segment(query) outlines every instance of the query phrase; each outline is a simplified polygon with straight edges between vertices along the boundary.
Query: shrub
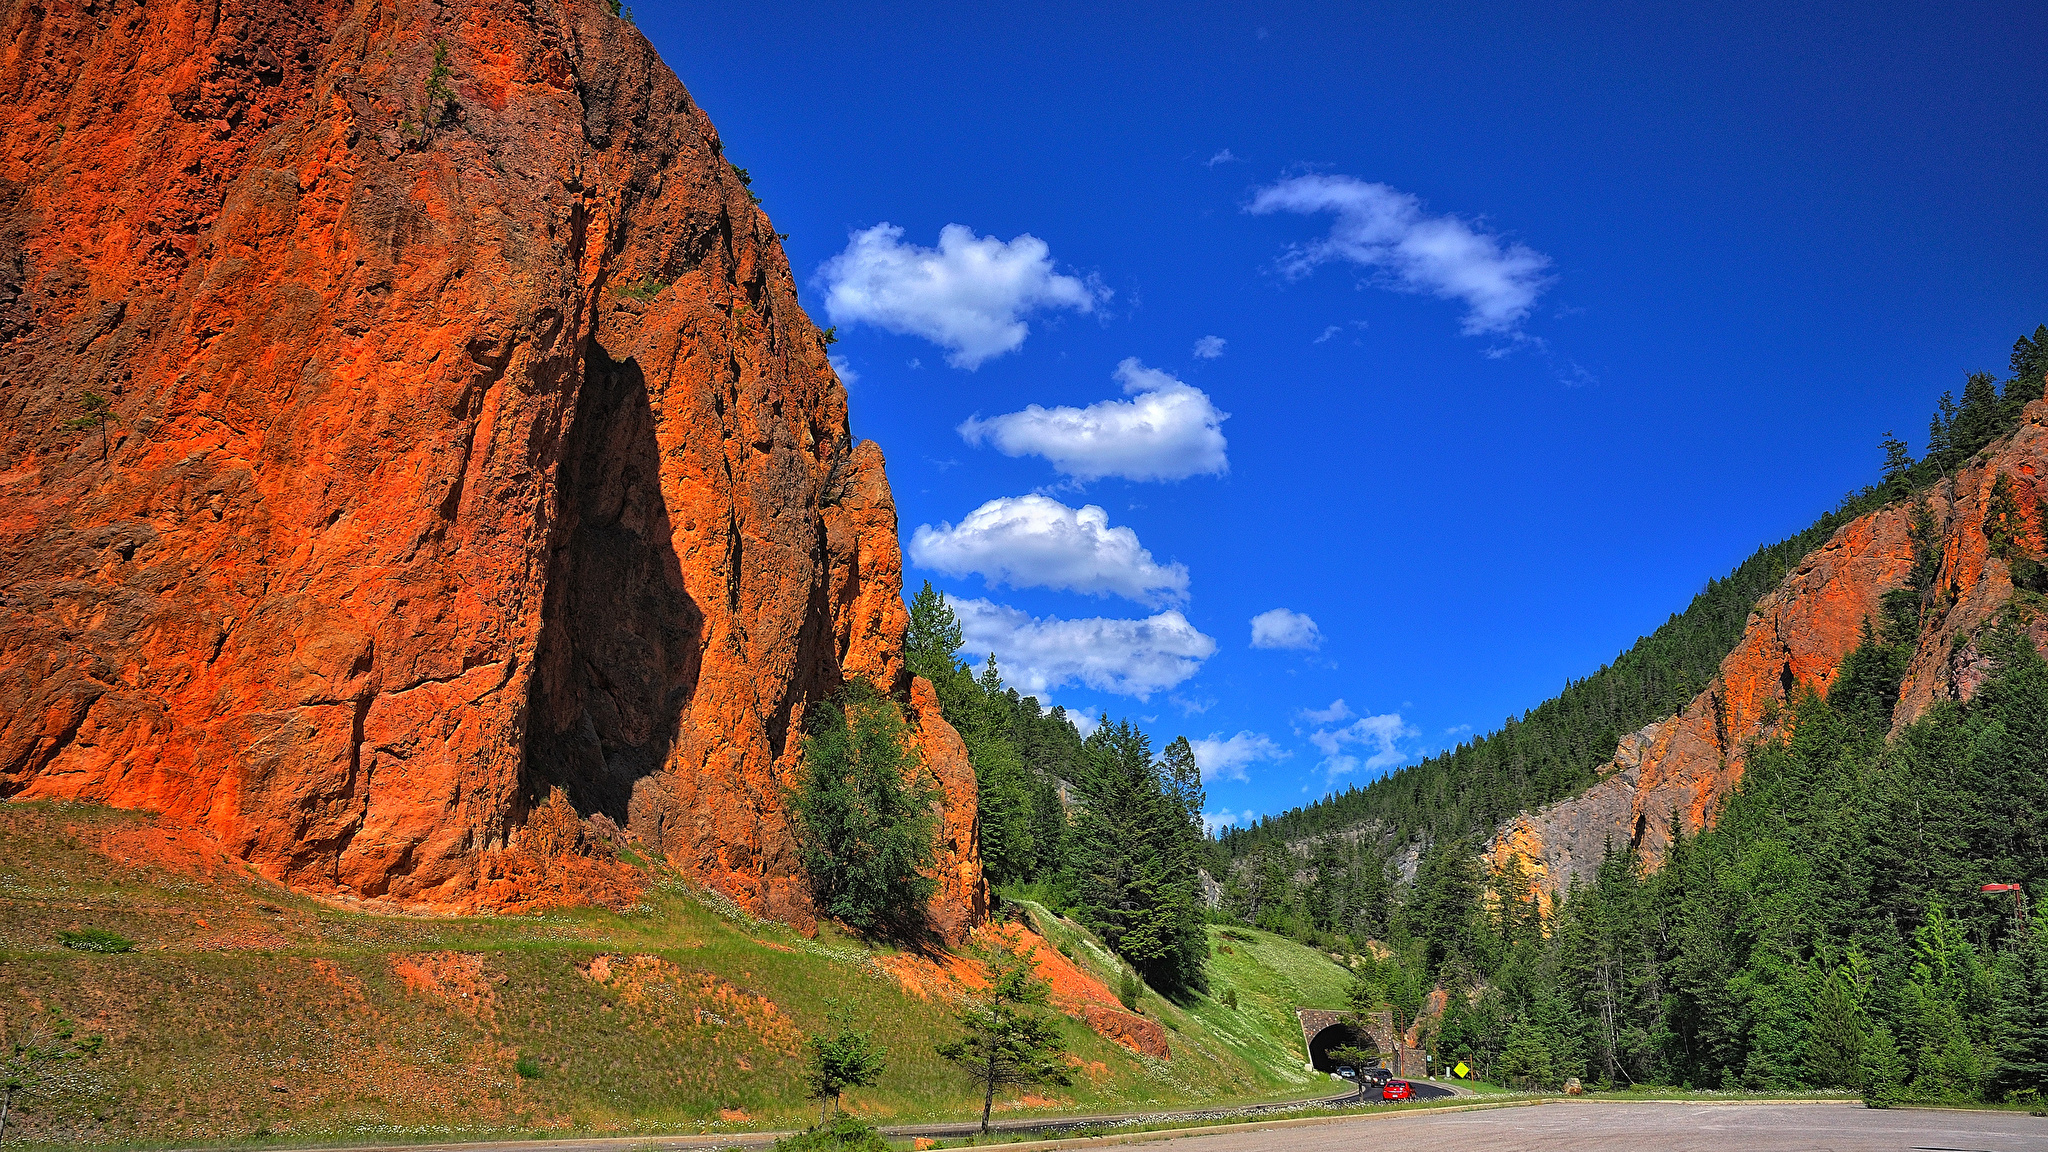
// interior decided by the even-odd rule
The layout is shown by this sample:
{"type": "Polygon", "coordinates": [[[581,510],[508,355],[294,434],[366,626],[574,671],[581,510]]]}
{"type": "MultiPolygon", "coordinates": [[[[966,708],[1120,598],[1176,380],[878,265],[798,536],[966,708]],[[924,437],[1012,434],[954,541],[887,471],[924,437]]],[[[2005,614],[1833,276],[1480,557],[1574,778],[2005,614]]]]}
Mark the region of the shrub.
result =
{"type": "Polygon", "coordinates": [[[1125,1008],[1133,1012],[1138,1012],[1143,985],[1135,970],[1127,968],[1120,973],[1118,992],[1118,996],[1125,1008]]]}
{"type": "Polygon", "coordinates": [[[777,1152],[890,1152],[890,1146],[875,1127],[850,1115],[841,1114],[830,1122],[795,1135],[780,1139],[772,1146],[777,1152]]]}
{"type": "Polygon", "coordinates": [[[616,289],[618,295],[636,300],[642,303],[652,302],[670,284],[652,273],[638,280],[626,282],[616,289]]]}
{"type": "Polygon", "coordinates": [[[514,1066],[515,1073],[522,1079],[538,1079],[542,1077],[543,1071],[537,1060],[533,1056],[521,1054],[517,1059],[514,1066]]]}
{"type": "Polygon", "coordinates": [[[131,952],[135,947],[135,942],[114,932],[97,928],[88,928],[80,931],[60,931],[57,936],[64,947],[79,951],[106,954],[131,952]]]}

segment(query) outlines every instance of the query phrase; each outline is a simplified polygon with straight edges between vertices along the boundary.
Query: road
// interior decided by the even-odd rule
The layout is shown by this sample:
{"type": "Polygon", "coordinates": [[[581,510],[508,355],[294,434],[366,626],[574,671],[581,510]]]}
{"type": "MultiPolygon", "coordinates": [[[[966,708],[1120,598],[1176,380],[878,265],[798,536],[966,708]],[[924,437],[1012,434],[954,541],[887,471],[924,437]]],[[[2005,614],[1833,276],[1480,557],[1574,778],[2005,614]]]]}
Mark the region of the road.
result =
{"type": "Polygon", "coordinates": [[[1576,1101],[1466,1112],[1408,1113],[1288,1128],[1251,1129],[1171,1140],[1171,1152],[1351,1152],[1366,1148],[1441,1148],[1467,1152],[1866,1152],[2048,1152],[2048,1120],[2017,1113],[1867,1109],[1858,1104],[1711,1104],[1576,1101]]]}
{"type": "MultiPolygon", "coordinates": [[[[1458,1152],[2048,1152],[2048,1120],[2018,1113],[1921,1110],[1869,1110],[1854,1102],[1801,1104],[1561,1101],[1469,1111],[1382,1112],[1367,1108],[1355,1118],[1241,1123],[1231,1130],[1181,1136],[1158,1132],[1141,1135],[1134,1147],[1171,1152],[1358,1152],[1363,1149],[1449,1149],[1458,1152]]],[[[357,1152],[696,1152],[767,1148],[774,1134],[737,1134],[723,1137],[581,1138],[353,1149],[357,1152]]],[[[891,1129],[900,1138],[914,1133],[907,1129],[891,1129]]]]}
{"type": "MultiPolygon", "coordinates": [[[[1050,1137],[1088,1134],[1092,1131],[1140,1123],[1188,1125],[1204,1121],[1228,1123],[1258,1119],[1262,1114],[1283,1115],[1310,1107],[1349,1107],[1362,1103],[1354,1092],[1315,1100],[1224,1108],[1117,1114],[1065,1119],[1027,1118],[994,1120],[991,1129],[1008,1133],[1040,1133],[1050,1137]]],[[[882,1131],[892,1137],[924,1137],[957,1138],[978,1133],[978,1122],[948,1122],[928,1124],[887,1126],[882,1131]]],[[[1415,1099],[1424,1100],[1457,1095],[1455,1089],[1428,1081],[1410,1080],[1415,1099]]],[[[1369,1106],[1383,1103],[1376,1091],[1365,1103],[1369,1106]]]]}

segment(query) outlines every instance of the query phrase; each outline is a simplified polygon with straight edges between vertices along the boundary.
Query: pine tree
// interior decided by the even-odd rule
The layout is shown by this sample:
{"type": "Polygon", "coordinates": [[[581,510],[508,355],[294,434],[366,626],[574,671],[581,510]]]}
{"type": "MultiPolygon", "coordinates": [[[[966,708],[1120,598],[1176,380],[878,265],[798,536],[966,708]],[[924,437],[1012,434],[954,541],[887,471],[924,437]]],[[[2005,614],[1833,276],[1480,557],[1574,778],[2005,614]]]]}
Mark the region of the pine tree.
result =
{"type": "Polygon", "coordinates": [[[1033,973],[1033,960],[996,947],[976,954],[990,974],[988,991],[969,1001],[955,1016],[965,1035],[937,1047],[938,1054],[959,1066],[984,1094],[981,1131],[987,1134],[994,1095],[999,1088],[1050,1083],[1065,1085],[1072,1081],[1057,1027],[1047,1016],[1032,1009],[1047,1002],[1048,989],[1033,973]]]}
{"type": "Polygon", "coordinates": [[[1153,762],[1149,739],[1127,720],[1099,726],[1086,743],[1091,755],[1079,785],[1081,802],[1070,843],[1078,911],[1110,947],[1156,985],[1172,988],[1200,987],[1207,944],[1201,928],[1202,908],[1195,871],[1202,792],[1198,769],[1185,739],[1177,740],[1160,763],[1153,762]]]}
{"type": "Polygon", "coordinates": [[[1810,999],[1803,1060],[1806,1083],[1824,1087],[1855,1087],[1859,1083],[1859,1067],[1866,1039],[1865,1020],[1858,981],[1860,954],[1819,976],[1810,999]]]}
{"type": "Polygon", "coordinates": [[[909,622],[905,635],[905,656],[909,671],[938,685],[943,681],[952,679],[957,669],[956,654],[964,644],[964,634],[956,616],[941,594],[926,580],[909,606],[909,622]]]}
{"type": "Polygon", "coordinates": [[[926,907],[936,884],[927,874],[933,858],[935,788],[925,778],[920,760],[896,704],[865,681],[852,681],[838,699],[813,705],[802,747],[801,780],[789,803],[802,862],[820,910],[862,932],[914,933],[922,928],[926,907]]]}
{"type": "Polygon", "coordinates": [[[1909,1069],[1889,1027],[1880,1023],[1872,1029],[1866,1039],[1861,1053],[1859,1073],[1864,1103],[1871,1108],[1887,1108],[1904,1100],[1904,1088],[1909,1069]]]}
{"type": "Polygon", "coordinates": [[[1997,1057],[1992,1083],[1998,1094],[2008,1100],[2028,1092],[2033,1100],[2048,1098],[2048,923],[2037,922],[2011,943],[1999,966],[1999,1004],[1994,1034],[1997,1057]]]}
{"type": "Polygon", "coordinates": [[[2048,379],[2048,325],[2038,326],[2031,337],[2023,335],[2016,341],[2010,360],[2011,376],[2002,394],[2007,410],[2007,423],[2016,425],[2021,417],[2021,409],[2028,403],[2044,399],[2044,379],[2048,379]]]}
{"type": "Polygon", "coordinates": [[[1430,846],[1419,865],[1413,893],[1403,912],[1409,930],[1425,943],[1427,966],[1433,971],[1450,957],[1467,951],[1476,910],[1479,885],[1471,847],[1463,842],[1447,841],[1430,846]]]}
{"type": "Polygon", "coordinates": [[[1540,1089],[1554,1086],[1561,1079],[1556,1074],[1554,1055],[1544,1036],[1532,1022],[1522,1021],[1510,1026],[1505,1047],[1497,1061],[1497,1069],[1503,1083],[1511,1087],[1526,1089],[1540,1089]]]}
{"type": "Polygon", "coordinates": [[[1885,458],[1882,471],[1881,488],[1888,500],[1902,498],[1910,493],[1910,473],[1915,463],[1905,442],[1896,438],[1891,431],[1887,430],[1881,443],[1885,458]]]}
{"type": "Polygon", "coordinates": [[[830,1035],[815,1035],[806,1041],[807,1064],[806,1077],[810,1097],[821,1102],[820,1127],[824,1126],[837,1110],[840,1097],[847,1088],[870,1086],[878,1080],[886,1065],[886,1049],[875,1044],[870,1031],[854,1028],[838,1002],[827,1000],[828,1024],[833,1030],[830,1035]]]}

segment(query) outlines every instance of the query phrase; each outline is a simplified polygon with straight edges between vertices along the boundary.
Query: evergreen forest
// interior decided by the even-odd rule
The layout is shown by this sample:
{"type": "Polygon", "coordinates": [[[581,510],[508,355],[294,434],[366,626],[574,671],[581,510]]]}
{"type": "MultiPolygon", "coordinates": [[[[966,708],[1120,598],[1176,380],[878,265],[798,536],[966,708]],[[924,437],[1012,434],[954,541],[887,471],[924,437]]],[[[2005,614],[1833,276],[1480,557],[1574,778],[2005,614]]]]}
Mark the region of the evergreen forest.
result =
{"type": "Polygon", "coordinates": [[[1859,1090],[1868,1102],[2034,1100],[2048,1088],[2048,928],[2031,908],[2048,889],[2048,667],[2024,631],[2048,603],[2042,565],[2048,506],[2023,507],[2006,482],[1995,484],[1984,533],[2013,576],[2015,595],[1977,644],[1990,661],[1989,678],[1967,703],[1942,702],[1894,733],[1892,710],[1925,619],[1942,609],[1941,554],[1924,493],[2018,424],[2024,403],[2042,398],[2048,327],[2017,342],[2007,383],[1973,374],[1960,399],[1942,396],[1921,460],[1888,434],[1884,475],[1805,531],[1759,552],[1611,664],[1494,733],[1372,783],[1223,836],[1213,854],[1227,880],[1221,916],[1358,953],[1353,1005],[1389,1008],[1447,1066],[1462,1060],[1484,1078],[1525,1087],[1555,1087],[1568,1077],[1618,1087],[1649,1084],[1770,1091],[1810,1088],[1859,1090]],[[1751,604],[1848,518],[1896,501],[1911,501],[1920,554],[1907,586],[1890,593],[1825,695],[1795,690],[1781,740],[1753,748],[1741,783],[1707,830],[1689,837],[1671,813],[1672,846],[1654,869],[1624,844],[1563,892],[1538,893],[1516,865],[1485,876],[1477,846],[1503,818],[1584,788],[1623,732],[1676,711],[1704,686],[1738,638],[1751,604]],[[1405,883],[1394,860],[1406,850],[1415,864],[1405,883]],[[1445,992],[1440,1016],[1424,1006],[1435,989],[1445,992]]]}
{"type": "MultiPolygon", "coordinates": [[[[1796,535],[1761,549],[1613,661],[1498,730],[1382,778],[1216,838],[1204,834],[1201,771],[1184,736],[1159,751],[1134,723],[1101,718],[1084,739],[1068,715],[1005,686],[993,655],[978,669],[960,660],[961,625],[928,582],[912,600],[906,648],[910,671],[931,681],[978,774],[982,862],[999,899],[1036,899],[1090,927],[1141,979],[1176,999],[1204,992],[1205,920],[1257,926],[1351,958],[1353,1008],[1388,1011],[1447,1067],[1461,1060],[1486,1080],[1550,1088],[1573,1076],[1598,1085],[1861,1092],[1868,1102],[2033,1100],[2048,1089],[2048,929],[2027,904],[2048,894],[2048,667],[2025,627],[2048,603],[2048,510],[1998,485],[1984,530],[2013,577],[2015,596],[1978,641],[1989,677],[1967,703],[1943,702],[1894,732],[1892,710],[1925,622],[1942,609],[1940,541],[1925,494],[2015,427],[2048,373],[2048,325],[2017,341],[2007,382],[1979,373],[1938,403],[1921,459],[1887,433],[1882,476],[1796,535]],[[1795,689],[1778,740],[1752,748],[1743,780],[1706,830],[1688,836],[1674,813],[1664,858],[1645,862],[1624,843],[1564,891],[1540,892],[1516,865],[1486,876],[1478,846],[1505,819],[1585,789],[1625,734],[1680,710],[1711,681],[1758,601],[1850,518],[1906,501],[1922,548],[1907,586],[1891,592],[1825,693],[1795,689]]],[[[845,762],[816,778],[856,780],[846,748],[881,747],[850,722],[874,700],[858,693],[824,718],[807,743],[845,762]]],[[[872,880],[874,921],[894,917],[917,893],[872,880]]],[[[817,810],[862,809],[825,795],[817,810]]]]}

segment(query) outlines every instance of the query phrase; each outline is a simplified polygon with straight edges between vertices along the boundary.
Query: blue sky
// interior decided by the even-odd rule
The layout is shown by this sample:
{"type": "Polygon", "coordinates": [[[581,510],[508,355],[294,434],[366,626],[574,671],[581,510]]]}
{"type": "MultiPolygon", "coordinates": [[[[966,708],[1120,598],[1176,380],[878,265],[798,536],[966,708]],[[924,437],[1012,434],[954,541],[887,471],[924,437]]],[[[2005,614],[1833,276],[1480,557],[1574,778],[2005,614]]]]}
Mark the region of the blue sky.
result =
{"type": "Polygon", "coordinates": [[[1218,817],[1275,812],[1487,730],[1608,660],[1757,546],[1795,531],[1875,473],[1886,429],[1921,445],[1934,397],[1973,369],[2002,370],[2013,338],[2048,317],[2048,9],[2038,5],[1388,5],[674,6],[643,0],[637,21],[712,117],[781,231],[812,317],[838,326],[855,432],[885,449],[911,568],[962,604],[979,639],[1068,709],[1137,717],[1157,739],[1196,738],[1218,817]]]}

